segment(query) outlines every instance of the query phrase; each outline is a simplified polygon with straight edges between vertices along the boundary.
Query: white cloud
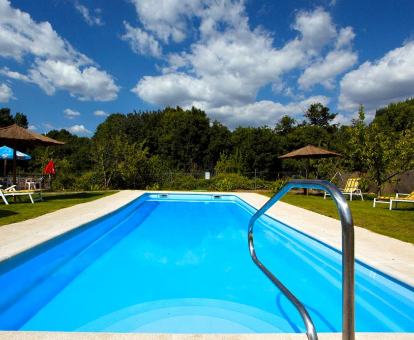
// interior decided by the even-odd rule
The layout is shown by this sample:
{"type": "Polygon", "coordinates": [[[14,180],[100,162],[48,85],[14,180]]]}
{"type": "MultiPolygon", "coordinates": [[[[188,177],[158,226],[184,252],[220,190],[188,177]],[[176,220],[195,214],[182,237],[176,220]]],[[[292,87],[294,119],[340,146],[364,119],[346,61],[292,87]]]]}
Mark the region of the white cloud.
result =
{"type": "Polygon", "coordinates": [[[28,128],[28,130],[36,131],[37,129],[37,127],[33,125],[30,125],[28,128]]]}
{"type": "Polygon", "coordinates": [[[28,77],[17,72],[10,71],[7,67],[4,67],[1,71],[0,69],[0,74],[2,74],[10,78],[18,80],[26,81],[26,82],[30,81],[29,77],[28,77]]]}
{"type": "Polygon", "coordinates": [[[349,111],[356,110],[361,103],[367,111],[376,109],[387,105],[391,102],[401,101],[414,96],[414,42],[410,42],[405,45],[389,52],[379,60],[374,62],[368,61],[364,63],[356,70],[350,72],[344,76],[340,84],[341,91],[339,99],[339,108],[349,111]]]}
{"type": "Polygon", "coordinates": [[[69,132],[76,134],[91,134],[92,132],[88,130],[83,126],[85,125],[74,125],[74,126],[66,128],[69,132]]]}
{"type": "Polygon", "coordinates": [[[110,115],[106,112],[101,110],[97,110],[92,113],[96,116],[108,116],[110,115]]]}
{"type": "Polygon", "coordinates": [[[333,50],[323,60],[316,62],[306,69],[304,73],[300,77],[298,81],[299,87],[305,89],[309,89],[312,85],[320,83],[327,89],[332,89],[335,87],[336,81],[335,77],[340,74],[343,73],[351,67],[357,62],[357,54],[353,52],[344,50],[333,50]]]}
{"type": "Polygon", "coordinates": [[[291,87],[286,87],[283,92],[284,96],[297,100],[302,100],[304,99],[304,95],[302,94],[296,94],[294,93],[294,89],[291,87]]]}
{"type": "MultiPolygon", "coordinates": [[[[348,48],[351,34],[347,31],[338,32],[329,14],[321,9],[299,12],[292,27],[298,31],[297,37],[288,42],[279,49],[274,48],[271,34],[261,29],[250,30],[243,1],[203,1],[204,7],[200,8],[196,6],[193,11],[187,12],[187,19],[197,16],[199,24],[199,40],[192,44],[189,51],[171,54],[166,58],[167,65],[161,69],[161,76],[144,76],[131,91],[146,102],[162,107],[179,105],[185,108],[196,106],[207,111],[209,115],[226,113],[236,119],[236,124],[249,121],[252,125],[258,122],[273,124],[271,116],[263,115],[253,108],[261,107],[254,103],[260,89],[270,83],[275,91],[281,92],[285,86],[283,78],[289,71],[305,69],[319,60],[323,60],[323,53],[329,53],[329,47],[333,50],[339,49],[338,45],[348,48]],[[232,115],[233,110],[242,110],[244,114],[232,115]],[[270,120],[255,119],[253,115],[259,115],[270,120]]],[[[284,94],[302,102],[305,97],[301,94],[295,94],[292,90],[286,89],[284,94]]],[[[333,72],[326,71],[324,77],[332,78],[345,67],[340,63],[333,72]]],[[[182,19],[184,13],[173,17],[182,19]]],[[[282,104],[274,103],[275,107],[280,108],[282,104]]],[[[155,25],[156,21],[154,17],[151,22],[155,25]]],[[[327,79],[319,77],[319,81],[327,79]]]]}
{"type": "Polygon", "coordinates": [[[84,55],[74,50],[72,46],[55,32],[49,22],[45,22],[37,23],[32,20],[29,14],[13,8],[10,6],[10,2],[6,0],[0,0],[0,55],[7,58],[13,58],[21,62],[25,54],[31,54],[40,57],[49,58],[54,60],[59,59],[75,59],[82,64],[91,62],[91,60],[84,55]]]}
{"type": "Polygon", "coordinates": [[[72,109],[65,109],[64,112],[66,115],[73,116],[80,116],[81,114],[80,112],[71,110],[72,109]]]}
{"type": "Polygon", "coordinates": [[[187,32],[187,21],[197,12],[202,9],[204,1],[200,0],[159,0],[155,2],[152,0],[131,0],[135,5],[138,16],[146,30],[153,32],[158,38],[167,43],[171,39],[176,42],[181,42],[186,38],[187,32]]]}
{"type": "Polygon", "coordinates": [[[320,8],[319,8],[312,12],[302,11],[297,15],[295,24],[292,26],[297,30],[301,32],[302,38],[302,42],[306,48],[307,52],[312,55],[317,54],[320,50],[322,48],[332,41],[332,40],[336,35],[336,30],[332,23],[331,15],[320,8]]]}
{"type": "Polygon", "coordinates": [[[0,102],[5,103],[6,103],[11,99],[15,99],[13,96],[13,92],[11,88],[7,85],[3,83],[3,84],[0,85],[0,102]]]}
{"type": "Polygon", "coordinates": [[[0,0],[0,55],[7,58],[13,58],[22,63],[24,55],[34,57],[34,62],[26,75],[4,68],[1,73],[11,78],[27,82],[35,83],[49,95],[53,95],[57,89],[67,90],[74,94],[80,100],[87,100],[106,101],[116,99],[120,88],[115,83],[113,78],[105,71],[100,71],[92,60],[74,49],[70,44],[56,33],[48,22],[37,23],[32,20],[30,15],[10,6],[10,2],[6,0],[0,0]]]}
{"type": "Polygon", "coordinates": [[[47,129],[52,130],[55,128],[50,124],[46,123],[42,123],[42,126],[46,128],[47,129]]]}
{"type": "Polygon", "coordinates": [[[71,119],[75,119],[76,116],[80,116],[81,114],[80,112],[71,110],[72,109],[66,109],[64,110],[65,116],[66,118],[71,119]]]}
{"type": "MultiPolygon", "coordinates": [[[[74,3],[75,7],[82,15],[85,21],[91,26],[97,25],[99,26],[103,25],[103,23],[101,17],[97,16],[94,16],[90,14],[89,9],[82,5],[78,3],[74,3]]],[[[101,12],[100,8],[97,12],[96,10],[97,13],[101,13],[101,12]]]]}
{"type": "Polygon", "coordinates": [[[159,44],[154,38],[153,36],[144,31],[139,28],[134,28],[124,21],[124,25],[127,33],[120,38],[125,41],[129,42],[132,49],[135,53],[139,54],[148,55],[160,58],[162,54],[162,49],[159,44]]]}
{"type": "Polygon", "coordinates": [[[336,38],[335,49],[331,51],[323,58],[318,58],[308,67],[305,70],[298,80],[299,87],[306,90],[310,88],[312,85],[319,84],[323,85],[326,89],[332,90],[336,84],[336,76],[343,73],[356,64],[358,58],[357,53],[352,51],[350,46],[352,41],[355,37],[355,35],[351,27],[347,27],[340,30],[338,36],[335,31],[336,38]]]}
{"type": "Polygon", "coordinates": [[[224,106],[216,109],[212,109],[208,111],[209,116],[218,120],[230,128],[234,128],[239,125],[248,125],[253,126],[268,125],[272,126],[281,118],[286,115],[299,119],[303,117],[304,112],[308,109],[311,104],[319,102],[325,106],[329,104],[330,98],[323,96],[312,96],[304,100],[291,102],[285,105],[275,102],[266,100],[249,104],[244,106],[224,106]]]}

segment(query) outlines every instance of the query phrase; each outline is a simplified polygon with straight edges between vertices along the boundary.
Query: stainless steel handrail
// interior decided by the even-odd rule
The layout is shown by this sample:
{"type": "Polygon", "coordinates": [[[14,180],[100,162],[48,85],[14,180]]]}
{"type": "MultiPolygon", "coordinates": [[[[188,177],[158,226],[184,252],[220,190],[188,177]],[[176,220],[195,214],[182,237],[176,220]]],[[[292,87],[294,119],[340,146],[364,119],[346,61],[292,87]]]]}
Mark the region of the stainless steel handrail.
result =
{"type": "Polygon", "coordinates": [[[253,230],[254,222],[268,210],[273,205],[283,197],[289,191],[294,188],[301,188],[325,190],[331,195],[336,205],[340,217],[342,228],[342,271],[342,311],[343,315],[342,320],[342,340],[355,340],[354,293],[354,227],[352,215],[347,202],[345,198],[337,187],[330,182],[318,180],[291,180],[278,192],[260,209],[251,218],[248,231],[248,240],[250,253],[252,258],[255,263],[266,275],[283,293],[292,303],[298,310],[305,324],[307,331],[308,340],[317,340],[317,334],[310,316],[305,307],[258,259],[255,252],[253,240],[253,230]]]}

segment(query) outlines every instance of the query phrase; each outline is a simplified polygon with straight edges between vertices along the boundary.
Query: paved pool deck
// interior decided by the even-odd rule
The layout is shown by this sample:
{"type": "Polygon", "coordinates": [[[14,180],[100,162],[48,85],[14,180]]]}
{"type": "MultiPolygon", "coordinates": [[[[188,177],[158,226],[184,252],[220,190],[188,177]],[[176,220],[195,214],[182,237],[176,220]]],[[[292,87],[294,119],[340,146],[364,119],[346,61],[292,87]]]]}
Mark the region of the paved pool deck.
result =
{"type": "MultiPolygon", "coordinates": [[[[5,261],[25,251],[116,210],[145,193],[145,191],[122,191],[116,194],[94,201],[67,208],[26,221],[0,227],[0,261],[5,261]]],[[[392,276],[409,285],[414,287],[414,245],[374,233],[362,228],[355,227],[355,257],[375,268],[392,276]]],[[[130,334],[88,333],[34,332],[0,332],[0,339],[10,340],[19,339],[38,340],[36,339],[89,340],[101,339],[126,340],[194,340],[256,340],[307,339],[306,334],[261,334],[255,335],[233,334],[215,335],[197,334],[193,335],[167,334],[130,334]]],[[[341,226],[340,221],[281,202],[277,202],[266,214],[301,231],[337,249],[341,249],[341,226]]],[[[401,340],[414,339],[414,333],[356,333],[356,339],[366,340],[377,339],[383,340],[388,339],[401,340]]],[[[263,206],[268,199],[264,196],[252,193],[233,193],[257,209],[263,206]]],[[[341,340],[341,334],[335,333],[318,333],[320,340],[341,340]]]]}

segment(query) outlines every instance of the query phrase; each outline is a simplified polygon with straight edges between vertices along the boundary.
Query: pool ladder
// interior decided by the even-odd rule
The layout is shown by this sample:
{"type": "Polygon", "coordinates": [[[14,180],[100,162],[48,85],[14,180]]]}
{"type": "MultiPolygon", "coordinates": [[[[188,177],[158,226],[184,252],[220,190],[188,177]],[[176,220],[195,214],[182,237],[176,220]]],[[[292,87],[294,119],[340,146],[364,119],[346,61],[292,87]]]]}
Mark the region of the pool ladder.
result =
{"type": "Polygon", "coordinates": [[[340,217],[342,228],[342,309],[342,340],[355,340],[354,295],[354,226],[351,212],[345,198],[337,187],[330,182],[318,180],[291,180],[278,192],[260,209],[253,215],[249,223],[248,236],[248,242],[251,257],[255,263],[292,303],[300,313],[306,327],[308,340],[318,340],[316,330],[309,314],[304,306],[257,258],[254,247],[253,236],[253,229],[255,221],[288,192],[294,188],[317,189],[327,191],[331,196],[335,203],[340,217]]]}

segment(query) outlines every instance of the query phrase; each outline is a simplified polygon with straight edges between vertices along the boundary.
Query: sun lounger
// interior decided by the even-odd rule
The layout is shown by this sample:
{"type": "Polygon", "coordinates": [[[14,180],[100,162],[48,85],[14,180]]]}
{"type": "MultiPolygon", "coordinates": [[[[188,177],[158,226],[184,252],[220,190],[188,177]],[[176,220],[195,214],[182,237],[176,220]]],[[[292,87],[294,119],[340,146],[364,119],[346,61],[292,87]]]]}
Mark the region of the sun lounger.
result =
{"type": "Polygon", "coordinates": [[[20,195],[21,196],[29,196],[31,203],[33,203],[36,201],[43,201],[42,196],[42,190],[17,190],[15,189],[16,185],[14,185],[10,187],[5,189],[0,189],[0,196],[3,200],[6,205],[8,205],[9,204],[6,197],[10,196],[15,197],[17,197],[20,201],[21,199],[20,195]],[[34,199],[32,195],[39,195],[39,198],[34,199]]]}
{"type": "Polygon", "coordinates": [[[380,196],[374,199],[373,207],[375,208],[377,203],[380,203],[389,204],[389,210],[392,210],[394,201],[395,203],[395,209],[397,209],[398,202],[413,203],[414,203],[414,190],[413,192],[409,194],[398,193],[397,192],[396,197],[392,197],[380,196]]]}
{"type": "MultiPolygon", "coordinates": [[[[350,201],[352,201],[353,194],[354,195],[360,196],[362,201],[364,200],[363,197],[361,190],[359,188],[359,184],[361,180],[360,178],[349,178],[346,183],[345,188],[340,191],[344,195],[349,195],[350,197],[350,201]]],[[[325,191],[324,198],[326,200],[326,196],[330,196],[330,194],[326,192],[325,191]]]]}

